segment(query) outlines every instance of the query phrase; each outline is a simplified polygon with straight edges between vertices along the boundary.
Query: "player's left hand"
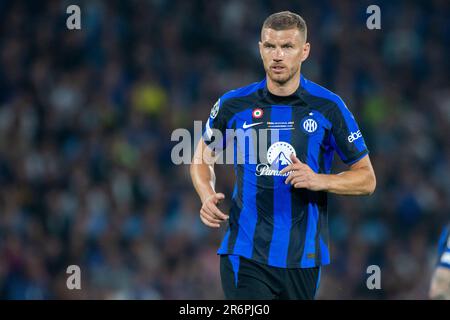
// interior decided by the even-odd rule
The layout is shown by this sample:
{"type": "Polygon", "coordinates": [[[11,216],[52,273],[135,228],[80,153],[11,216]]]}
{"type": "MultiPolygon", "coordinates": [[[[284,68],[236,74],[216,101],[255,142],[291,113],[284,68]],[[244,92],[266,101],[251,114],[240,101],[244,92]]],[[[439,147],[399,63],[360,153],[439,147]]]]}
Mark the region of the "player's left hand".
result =
{"type": "Polygon", "coordinates": [[[325,189],[325,176],[320,174],[315,173],[308,165],[302,162],[292,153],[290,157],[292,162],[292,163],[280,171],[281,175],[285,173],[290,172],[289,176],[286,178],[285,182],[286,184],[290,183],[294,188],[303,188],[308,189],[312,191],[319,191],[325,189]]]}

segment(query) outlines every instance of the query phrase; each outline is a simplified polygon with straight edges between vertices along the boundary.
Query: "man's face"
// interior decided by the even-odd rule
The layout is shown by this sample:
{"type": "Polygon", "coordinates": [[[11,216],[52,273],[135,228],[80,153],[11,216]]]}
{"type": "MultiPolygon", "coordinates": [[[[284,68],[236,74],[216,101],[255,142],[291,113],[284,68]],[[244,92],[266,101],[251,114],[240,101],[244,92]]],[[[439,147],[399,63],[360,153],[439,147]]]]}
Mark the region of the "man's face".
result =
{"type": "Polygon", "coordinates": [[[310,48],[309,43],[306,43],[304,38],[298,29],[278,30],[280,31],[268,28],[263,28],[261,36],[261,40],[259,43],[259,47],[265,70],[268,76],[271,80],[280,84],[284,84],[295,76],[299,71],[301,63],[308,57],[310,48]]]}

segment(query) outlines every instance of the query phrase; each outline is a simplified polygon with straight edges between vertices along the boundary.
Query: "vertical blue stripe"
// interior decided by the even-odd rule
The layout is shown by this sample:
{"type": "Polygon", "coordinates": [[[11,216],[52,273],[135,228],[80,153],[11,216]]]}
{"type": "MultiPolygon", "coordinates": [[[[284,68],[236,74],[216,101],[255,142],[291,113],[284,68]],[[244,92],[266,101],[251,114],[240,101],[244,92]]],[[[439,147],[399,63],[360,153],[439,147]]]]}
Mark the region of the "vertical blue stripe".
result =
{"type": "Polygon", "coordinates": [[[228,257],[232,266],[234,274],[235,286],[236,288],[238,284],[238,276],[240,261],[240,257],[235,255],[228,255],[228,257]]]}
{"type": "MultiPolygon", "coordinates": [[[[286,267],[287,263],[288,250],[290,237],[290,231],[292,223],[291,198],[290,184],[286,185],[285,182],[286,177],[280,176],[273,176],[274,182],[273,218],[274,222],[272,238],[270,246],[268,261],[270,265],[280,267],[286,267]]],[[[272,106],[271,119],[272,122],[285,121],[292,121],[292,107],[288,106],[272,106]]],[[[291,141],[291,130],[279,130],[279,141],[290,143],[291,141]]],[[[289,158],[290,154],[284,155],[289,158]]],[[[284,167],[279,167],[278,170],[280,170],[284,167]]],[[[272,144],[276,142],[273,140],[272,144]]]]}
{"type": "Polygon", "coordinates": [[[320,266],[319,269],[318,277],[315,290],[314,299],[316,299],[318,291],[320,285],[321,277],[321,273],[322,269],[320,266]]]}
{"type": "MultiPolygon", "coordinates": [[[[300,263],[301,267],[311,267],[315,266],[315,256],[308,257],[309,254],[318,254],[316,251],[316,239],[317,225],[319,216],[319,212],[318,207],[316,202],[310,202],[314,199],[309,199],[308,207],[307,222],[307,228],[305,238],[305,244],[303,253],[302,258],[300,263]]],[[[319,165],[318,161],[320,150],[320,146],[324,136],[325,132],[323,127],[319,126],[317,130],[320,130],[320,132],[311,135],[308,140],[307,159],[307,163],[310,168],[317,173],[319,172],[319,165]]]]}
{"type": "MultiPolygon", "coordinates": [[[[233,190],[232,199],[234,200],[236,198],[237,194],[237,182],[235,182],[233,190]]],[[[236,169],[235,171],[235,176],[236,174],[236,169]]]]}
{"type": "Polygon", "coordinates": [[[330,254],[329,250],[327,246],[322,239],[322,237],[319,237],[320,245],[321,257],[321,261],[323,265],[331,263],[330,262],[330,254]]]}
{"type": "Polygon", "coordinates": [[[440,256],[445,252],[447,247],[447,243],[450,233],[450,227],[446,227],[442,232],[439,240],[438,249],[439,256],[440,256]]]}
{"type": "MultiPolygon", "coordinates": [[[[243,180],[243,188],[242,192],[243,196],[243,202],[241,212],[239,218],[239,229],[233,251],[235,254],[239,254],[245,257],[250,258],[253,252],[253,241],[257,218],[256,197],[257,187],[256,164],[250,164],[249,159],[256,159],[256,152],[253,139],[250,135],[249,138],[241,139],[237,138],[238,148],[237,152],[245,154],[243,169],[244,173],[243,180]]],[[[244,122],[248,123],[252,123],[252,112],[251,108],[239,113],[236,119],[236,128],[241,129],[244,122]]],[[[241,130],[237,130],[238,134],[241,130]]]]}

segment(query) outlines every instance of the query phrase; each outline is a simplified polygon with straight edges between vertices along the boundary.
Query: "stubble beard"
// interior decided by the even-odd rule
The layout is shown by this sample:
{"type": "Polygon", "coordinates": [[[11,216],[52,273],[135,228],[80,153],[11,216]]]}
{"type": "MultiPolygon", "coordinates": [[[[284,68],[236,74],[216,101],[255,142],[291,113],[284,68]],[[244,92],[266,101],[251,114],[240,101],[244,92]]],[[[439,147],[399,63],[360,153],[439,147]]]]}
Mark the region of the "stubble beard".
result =
{"type": "Polygon", "coordinates": [[[272,70],[270,68],[266,69],[266,72],[269,78],[274,82],[280,85],[283,85],[290,81],[295,75],[299,69],[299,66],[298,66],[290,69],[288,74],[287,75],[285,74],[280,75],[274,74],[272,70]]]}

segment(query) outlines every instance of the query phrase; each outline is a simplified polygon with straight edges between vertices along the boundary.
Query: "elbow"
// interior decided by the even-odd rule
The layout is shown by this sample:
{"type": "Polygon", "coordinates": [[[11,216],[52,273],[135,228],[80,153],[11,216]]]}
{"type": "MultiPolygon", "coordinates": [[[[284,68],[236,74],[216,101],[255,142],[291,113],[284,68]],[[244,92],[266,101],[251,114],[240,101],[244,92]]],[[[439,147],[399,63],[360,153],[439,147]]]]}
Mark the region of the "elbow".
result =
{"type": "Polygon", "coordinates": [[[371,195],[375,192],[376,186],[376,177],[373,171],[372,170],[368,177],[368,182],[366,185],[366,195],[371,195]]]}
{"type": "Polygon", "coordinates": [[[372,195],[375,191],[376,187],[376,177],[373,170],[365,170],[363,181],[364,181],[359,191],[358,195],[364,196],[368,196],[372,195]]]}
{"type": "Polygon", "coordinates": [[[196,169],[196,165],[193,160],[192,163],[190,165],[189,170],[191,178],[191,180],[194,176],[196,169]]]}

